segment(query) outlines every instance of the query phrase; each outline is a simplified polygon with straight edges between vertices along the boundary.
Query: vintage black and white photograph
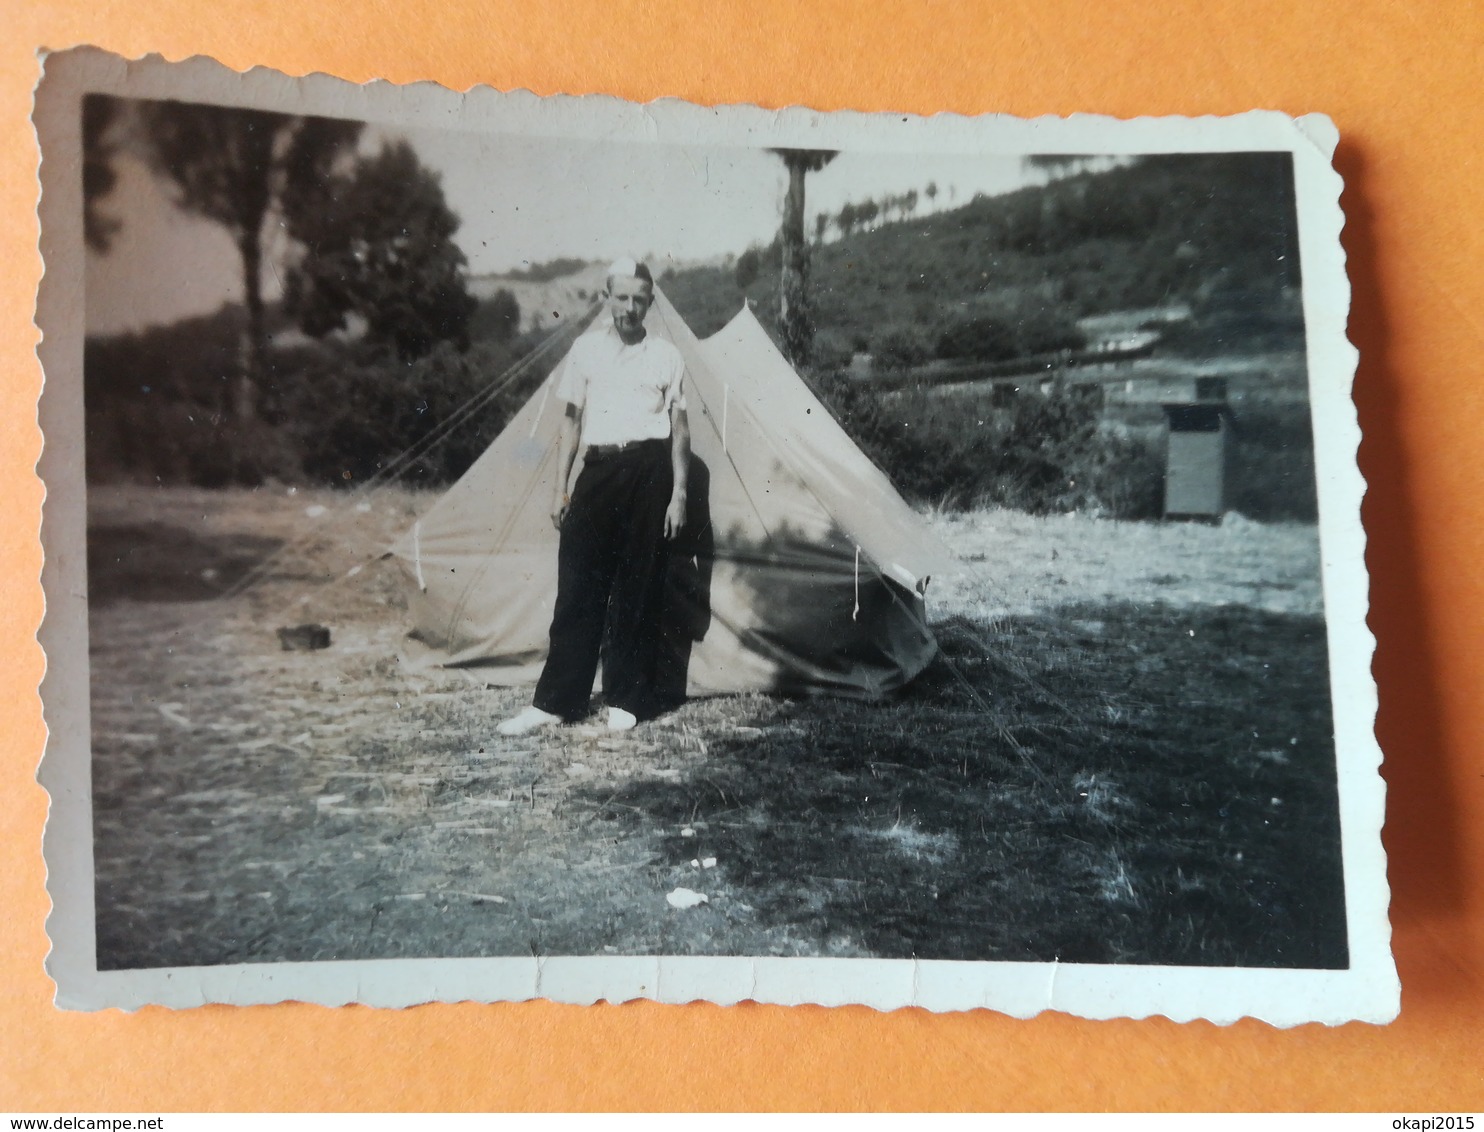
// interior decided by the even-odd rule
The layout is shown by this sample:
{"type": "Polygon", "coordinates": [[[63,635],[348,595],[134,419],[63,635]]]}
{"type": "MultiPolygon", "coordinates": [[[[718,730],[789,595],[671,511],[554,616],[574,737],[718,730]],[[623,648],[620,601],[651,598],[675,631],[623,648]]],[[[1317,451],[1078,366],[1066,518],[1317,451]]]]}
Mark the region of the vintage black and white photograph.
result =
{"type": "MultiPolygon", "coordinates": [[[[832,960],[795,968],[845,990],[727,991],[690,976],[682,999],[882,1002],[851,980],[941,964],[948,982],[931,1006],[1333,1021],[1393,1011],[1363,569],[1337,192],[1323,143],[1293,121],[991,123],[561,100],[236,75],[205,61],[119,69],[88,53],[62,58],[42,132],[47,383],[48,711],[54,944],[86,967],[77,1005],[314,998],[312,975],[369,961],[563,960],[585,991],[458,989],[458,997],[665,998],[663,979],[604,982],[632,959],[832,960]],[[251,991],[185,991],[225,967],[251,991]],[[1084,990],[1036,999],[1048,969],[1084,990]]],[[[391,995],[330,992],[327,1001],[443,998],[432,963],[391,995]]]]}

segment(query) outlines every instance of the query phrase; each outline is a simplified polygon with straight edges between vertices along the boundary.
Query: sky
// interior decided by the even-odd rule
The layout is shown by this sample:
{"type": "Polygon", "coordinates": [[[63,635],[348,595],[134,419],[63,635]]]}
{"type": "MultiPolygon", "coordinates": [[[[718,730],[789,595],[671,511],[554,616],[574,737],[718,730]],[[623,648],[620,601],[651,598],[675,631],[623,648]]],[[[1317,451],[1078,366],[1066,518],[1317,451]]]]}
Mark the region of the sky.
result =
{"type": "MultiPolygon", "coordinates": [[[[622,255],[690,262],[743,252],[752,243],[767,243],[778,229],[786,177],[781,160],[764,150],[719,147],[703,148],[422,133],[410,137],[424,163],[440,171],[448,203],[464,220],[458,236],[474,273],[499,272],[559,256],[607,260],[622,255]]],[[[806,181],[808,223],[818,211],[837,212],[845,202],[939,185],[938,207],[947,206],[949,185],[960,204],[977,192],[1000,193],[1027,183],[1018,158],[845,153],[806,181]]]]}
{"type": "MultiPolygon", "coordinates": [[[[627,255],[647,259],[656,267],[721,257],[770,240],[778,229],[786,177],[780,159],[763,150],[734,147],[683,147],[425,130],[407,132],[369,126],[359,143],[366,151],[405,137],[425,165],[439,173],[448,204],[463,220],[456,237],[474,274],[500,273],[560,257],[605,260],[627,255]]],[[[88,253],[87,322],[89,333],[115,333],[206,313],[242,298],[240,260],[222,228],[182,212],[137,156],[125,149],[116,160],[118,183],[101,208],[122,224],[108,254],[88,253]]],[[[844,153],[806,182],[808,226],[817,212],[837,213],[844,203],[919,190],[919,216],[929,211],[923,191],[930,181],[938,185],[937,210],[968,202],[976,193],[998,194],[1040,179],[1024,170],[1018,156],[844,153]]],[[[264,274],[264,294],[272,300],[280,292],[270,231],[264,274]]]]}

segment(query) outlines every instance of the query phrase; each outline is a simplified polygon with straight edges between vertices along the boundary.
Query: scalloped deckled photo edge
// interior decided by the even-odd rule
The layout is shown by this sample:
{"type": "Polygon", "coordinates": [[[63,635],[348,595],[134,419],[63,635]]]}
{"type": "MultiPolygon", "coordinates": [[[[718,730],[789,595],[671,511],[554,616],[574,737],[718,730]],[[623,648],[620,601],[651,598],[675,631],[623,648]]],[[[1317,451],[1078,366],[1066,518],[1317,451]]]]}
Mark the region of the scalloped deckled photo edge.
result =
{"type": "MultiPolygon", "coordinates": [[[[67,1010],[301,1001],[398,1007],[433,1001],[803,1003],[1272,1023],[1391,1021],[1400,1006],[1390,935],[1358,446],[1335,128],[1323,115],[1113,119],[828,112],[344,81],[77,50],[46,55],[34,113],[40,146],[43,547],[47,823],[49,973],[67,1010]],[[529,702],[548,639],[559,539],[546,514],[562,423],[573,415],[570,344],[636,338],[679,357],[689,496],[658,560],[701,615],[677,696],[627,730],[600,714],[511,739],[496,727],[529,702]],[[194,106],[259,110],[263,207],[234,235],[210,116],[194,106]],[[1241,245],[1242,224],[1268,239],[1266,182],[1190,160],[1290,154],[1295,265],[1241,245]],[[1059,469],[1039,487],[1018,476],[1016,428],[1038,428],[1059,469]],[[802,252],[774,232],[806,191],[802,252]],[[640,332],[614,307],[650,273],[640,332]],[[395,286],[415,271],[438,298],[419,304],[395,286]],[[263,259],[247,295],[233,241],[263,259]],[[780,287],[809,315],[807,332],[777,312],[780,287]],[[792,180],[787,150],[829,152],[792,180]],[[1190,186],[1230,174],[1213,192],[1208,215],[1190,186]],[[809,293],[788,292],[801,254],[809,293]]],[[[610,446],[583,438],[575,497],[610,446]]],[[[674,409],[660,409],[669,460],[680,450],[674,409]]]]}

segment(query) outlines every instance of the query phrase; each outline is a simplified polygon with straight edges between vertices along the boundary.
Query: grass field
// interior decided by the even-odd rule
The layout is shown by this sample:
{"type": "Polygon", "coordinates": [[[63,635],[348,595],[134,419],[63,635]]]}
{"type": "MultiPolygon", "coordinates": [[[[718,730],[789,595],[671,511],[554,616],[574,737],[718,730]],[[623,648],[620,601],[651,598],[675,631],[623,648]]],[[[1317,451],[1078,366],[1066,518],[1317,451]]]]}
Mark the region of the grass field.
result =
{"type": "Polygon", "coordinates": [[[969,572],[933,582],[928,598],[944,657],[895,701],[879,704],[750,696],[699,701],[621,737],[581,725],[534,738],[497,739],[492,724],[526,699],[523,690],[487,689],[452,671],[413,671],[399,661],[403,600],[395,567],[374,557],[429,497],[392,492],[360,506],[334,492],[94,488],[89,507],[95,847],[100,968],[373,957],[556,954],[758,954],[1329,967],[1347,962],[1316,531],[1304,525],[1165,526],[981,511],[933,518],[969,572]],[[332,628],[328,651],[281,652],[274,629],[315,620],[332,628]],[[257,586],[234,598],[217,596],[263,554],[306,531],[257,586]],[[707,903],[678,910],[665,897],[679,886],[705,894],[707,903]]]}

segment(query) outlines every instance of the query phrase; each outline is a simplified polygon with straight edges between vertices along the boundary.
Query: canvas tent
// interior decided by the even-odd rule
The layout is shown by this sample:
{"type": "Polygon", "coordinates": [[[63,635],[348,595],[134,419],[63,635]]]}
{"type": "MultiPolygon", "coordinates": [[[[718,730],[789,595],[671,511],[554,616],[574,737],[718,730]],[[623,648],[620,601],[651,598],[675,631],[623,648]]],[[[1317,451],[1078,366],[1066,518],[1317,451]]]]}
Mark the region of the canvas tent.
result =
{"type": "MultiPolygon", "coordinates": [[[[715,336],[699,341],[658,290],[645,327],[675,344],[685,358],[693,456],[687,527],[672,553],[666,615],[666,678],[678,696],[764,690],[881,696],[913,679],[934,656],[936,645],[926,622],[923,596],[929,576],[954,567],[951,554],[834,421],[745,308],[715,336]]],[[[559,366],[473,466],[392,548],[409,581],[412,637],[432,662],[477,668],[480,678],[495,684],[533,684],[543,663],[555,589],[557,536],[549,517],[562,405],[553,395],[559,366]]]]}

